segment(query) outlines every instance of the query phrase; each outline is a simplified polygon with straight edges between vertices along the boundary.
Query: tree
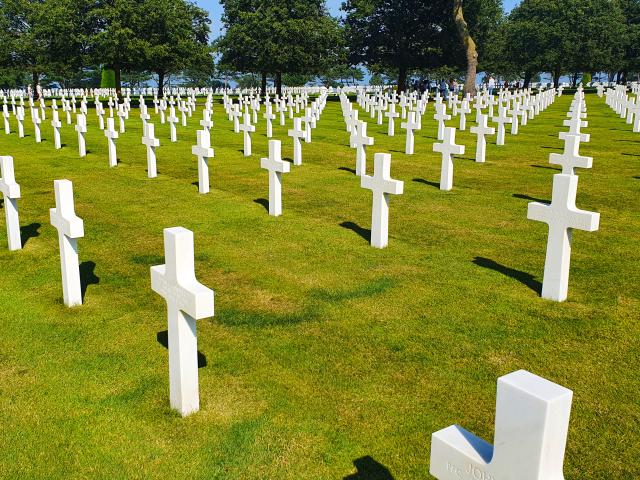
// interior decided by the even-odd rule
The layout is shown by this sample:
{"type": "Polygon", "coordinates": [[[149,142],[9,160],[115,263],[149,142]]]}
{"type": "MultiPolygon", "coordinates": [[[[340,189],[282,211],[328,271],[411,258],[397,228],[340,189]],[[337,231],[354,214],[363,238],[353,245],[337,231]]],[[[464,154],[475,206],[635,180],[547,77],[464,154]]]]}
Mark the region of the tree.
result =
{"type": "Polygon", "coordinates": [[[624,17],[617,1],[607,0],[558,0],[551,2],[544,0],[525,0],[512,11],[504,27],[505,53],[513,64],[520,66],[524,70],[526,86],[534,73],[542,71],[551,72],[556,88],[562,75],[566,73],[593,72],[605,69],[620,62],[620,38],[623,34],[624,17]]]}
{"type": "Polygon", "coordinates": [[[619,5],[625,18],[623,25],[623,33],[621,39],[622,54],[621,56],[622,60],[617,70],[621,81],[626,82],[630,73],[640,73],[640,0],[619,0],[619,5]]]}
{"type": "Polygon", "coordinates": [[[210,20],[206,11],[185,0],[146,0],[143,5],[144,30],[141,45],[144,52],[144,69],[155,73],[158,77],[159,95],[162,96],[165,76],[172,73],[178,73],[188,68],[213,73],[214,67],[208,42],[210,20]]]}
{"type": "Polygon", "coordinates": [[[87,25],[83,17],[89,7],[88,0],[2,0],[0,4],[0,26],[2,30],[0,53],[0,64],[22,71],[30,72],[34,86],[38,83],[41,76],[46,73],[64,75],[79,71],[83,63],[87,38],[86,31],[87,25]]]}
{"type": "Polygon", "coordinates": [[[216,51],[221,55],[220,62],[223,68],[245,73],[255,73],[261,75],[261,85],[264,91],[268,74],[274,74],[277,91],[281,94],[282,74],[294,74],[317,75],[326,70],[328,64],[334,62],[341,43],[340,33],[337,21],[329,15],[323,0],[221,0],[224,9],[223,22],[226,32],[215,44],[216,51]]]}
{"type": "MultiPolygon", "coordinates": [[[[350,64],[364,64],[373,72],[396,72],[399,91],[405,91],[408,77],[413,71],[434,69],[446,65],[460,67],[467,65],[467,56],[462,43],[451,39],[472,39],[471,35],[485,38],[485,34],[482,30],[497,22],[501,14],[501,0],[468,0],[465,4],[465,13],[462,17],[461,0],[348,0],[342,5],[347,17],[344,21],[350,43],[350,64]],[[482,21],[482,15],[486,15],[490,21],[482,21]]],[[[477,60],[476,54],[472,53],[473,65],[477,60]]]]}
{"type": "Polygon", "coordinates": [[[144,36],[144,0],[96,0],[95,6],[91,11],[93,31],[91,46],[91,52],[95,63],[102,64],[106,67],[114,70],[116,90],[120,96],[122,75],[122,71],[137,71],[142,69],[141,65],[145,57],[146,40],[144,36]]]}

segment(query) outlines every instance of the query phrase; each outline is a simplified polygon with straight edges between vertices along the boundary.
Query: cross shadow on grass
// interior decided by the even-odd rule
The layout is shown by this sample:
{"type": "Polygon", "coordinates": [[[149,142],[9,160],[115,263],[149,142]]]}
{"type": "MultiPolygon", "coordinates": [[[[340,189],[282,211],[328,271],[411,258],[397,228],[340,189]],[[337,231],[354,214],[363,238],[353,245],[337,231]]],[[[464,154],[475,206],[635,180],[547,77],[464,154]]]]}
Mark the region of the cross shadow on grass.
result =
{"type": "MultiPolygon", "coordinates": [[[[163,346],[164,348],[168,349],[168,330],[164,330],[157,333],[156,338],[157,342],[163,346]]],[[[207,366],[207,357],[198,350],[197,355],[198,368],[203,368],[207,366]]]]}
{"type": "Polygon", "coordinates": [[[556,167],[541,165],[529,165],[534,168],[553,170],[557,171],[561,171],[561,169],[556,167]]]}
{"type": "Polygon", "coordinates": [[[537,198],[522,194],[513,194],[512,196],[519,199],[528,200],[541,203],[547,204],[551,203],[547,200],[545,200],[537,198]]]}
{"type": "Polygon", "coordinates": [[[357,470],[357,472],[343,478],[343,480],[395,480],[389,469],[369,456],[365,456],[352,461],[357,470]]]}
{"type": "Polygon", "coordinates": [[[339,167],[338,170],[349,172],[355,175],[357,170],[346,167],[339,167]]]}
{"type": "Polygon", "coordinates": [[[353,222],[343,222],[338,224],[343,228],[351,230],[357,234],[369,243],[371,239],[371,229],[366,229],[353,222]]]}
{"type": "Polygon", "coordinates": [[[269,202],[267,199],[261,198],[256,198],[258,199],[254,199],[254,203],[258,204],[264,207],[265,209],[265,210],[269,211],[269,202]]]}
{"type": "Polygon", "coordinates": [[[29,239],[34,238],[40,236],[39,230],[42,224],[39,223],[32,223],[25,226],[20,227],[21,237],[22,246],[24,247],[27,243],[29,239]]]}
{"type": "Polygon", "coordinates": [[[89,285],[96,285],[100,283],[100,278],[95,275],[95,270],[96,264],[92,261],[85,261],[87,262],[82,262],[79,266],[81,286],[81,295],[83,302],[86,294],[87,289],[89,285]]]}
{"type": "Polygon", "coordinates": [[[440,188],[440,184],[438,182],[434,182],[430,181],[420,178],[415,178],[411,181],[418,183],[420,183],[434,187],[439,189],[440,188]]]}
{"type": "Polygon", "coordinates": [[[493,270],[516,280],[528,287],[537,293],[540,294],[542,290],[542,284],[536,280],[534,276],[528,273],[513,269],[486,258],[482,257],[475,257],[473,263],[481,267],[493,270]]]}

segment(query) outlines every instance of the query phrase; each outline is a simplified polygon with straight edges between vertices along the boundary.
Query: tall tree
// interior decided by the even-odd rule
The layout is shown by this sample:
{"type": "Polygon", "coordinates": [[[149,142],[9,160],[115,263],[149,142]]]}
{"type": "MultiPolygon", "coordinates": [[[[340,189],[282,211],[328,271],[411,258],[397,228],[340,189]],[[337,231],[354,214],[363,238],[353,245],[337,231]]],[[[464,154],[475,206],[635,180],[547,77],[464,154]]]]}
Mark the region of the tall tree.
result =
{"type": "Polygon", "coordinates": [[[87,36],[85,31],[86,23],[83,17],[88,7],[87,0],[2,0],[0,4],[0,24],[3,31],[0,52],[0,62],[9,67],[31,73],[33,86],[37,85],[42,74],[51,73],[61,75],[77,72],[82,66],[86,49],[87,36]]]}
{"type": "Polygon", "coordinates": [[[598,71],[620,62],[620,39],[623,34],[624,17],[616,0],[556,0],[552,2],[545,0],[525,0],[512,11],[504,28],[506,54],[514,64],[521,66],[525,73],[525,85],[535,72],[546,71],[552,74],[555,86],[559,86],[560,76],[566,73],[593,72],[598,71]]]}
{"type": "Polygon", "coordinates": [[[219,63],[223,69],[234,70],[239,72],[261,74],[261,87],[265,88],[268,73],[275,77],[276,87],[281,94],[282,74],[293,74],[316,75],[327,69],[327,64],[334,62],[341,44],[338,23],[328,13],[324,0],[221,0],[224,9],[223,22],[226,32],[214,45],[221,57],[219,63]]]}
{"type": "Polygon", "coordinates": [[[144,69],[155,73],[158,78],[159,95],[163,94],[164,79],[167,74],[177,73],[187,69],[204,71],[209,70],[209,76],[213,73],[214,67],[210,49],[208,45],[209,29],[210,20],[206,11],[186,0],[146,0],[143,5],[144,31],[142,46],[144,53],[144,69]]]}
{"type": "Polygon", "coordinates": [[[120,96],[122,72],[141,70],[145,55],[146,40],[144,36],[145,28],[144,13],[144,0],[96,0],[95,8],[91,12],[95,32],[92,39],[92,55],[95,62],[115,71],[116,90],[120,96]]]}
{"type": "Polygon", "coordinates": [[[478,40],[486,38],[486,31],[498,23],[502,11],[500,0],[465,0],[463,13],[462,0],[346,0],[342,8],[346,14],[345,23],[351,51],[350,60],[352,64],[365,64],[374,72],[396,72],[399,91],[406,89],[408,75],[417,70],[430,70],[444,66],[460,68],[468,67],[469,89],[474,88],[475,80],[474,75],[481,49],[478,40]]]}

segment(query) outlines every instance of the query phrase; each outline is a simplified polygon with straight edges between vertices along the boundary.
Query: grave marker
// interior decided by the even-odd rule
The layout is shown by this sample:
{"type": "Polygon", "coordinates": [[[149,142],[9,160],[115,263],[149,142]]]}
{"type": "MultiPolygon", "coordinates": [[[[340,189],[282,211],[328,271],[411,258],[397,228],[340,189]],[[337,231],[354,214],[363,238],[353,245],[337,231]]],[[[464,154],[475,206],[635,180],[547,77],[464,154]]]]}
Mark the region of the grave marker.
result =
{"type": "Polygon", "coordinates": [[[214,292],[197,281],[195,274],[193,232],[181,227],[164,229],[165,264],[151,267],[151,289],[165,299],[167,306],[168,331],[170,405],[184,417],[199,410],[198,366],[197,353],[196,321],[214,315],[214,292]]]}
{"type": "Polygon", "coordinates": [[[64,304],[70,307],[82,304],[81,284],[79,267],[77,239],[84,236],[83,220],[76,216],[74,209],[73,189],[72,182],[68,180],[55,180],[54,185],[56,201],[56,208],[50,210],[50,219],[51,225],[58,230],[64,304]]]}
{"type": "Polygon", "coordinates": [[[363,175],[361,178],[361,187],[372,190],[373,194],[371,245],[376,248],[385,248],[388,244],[389,202],[389,194],[398,195],[403,193],[404,182],[390,178],[391,154],[376,153],[374,157],[374,176],[363,175]]]}

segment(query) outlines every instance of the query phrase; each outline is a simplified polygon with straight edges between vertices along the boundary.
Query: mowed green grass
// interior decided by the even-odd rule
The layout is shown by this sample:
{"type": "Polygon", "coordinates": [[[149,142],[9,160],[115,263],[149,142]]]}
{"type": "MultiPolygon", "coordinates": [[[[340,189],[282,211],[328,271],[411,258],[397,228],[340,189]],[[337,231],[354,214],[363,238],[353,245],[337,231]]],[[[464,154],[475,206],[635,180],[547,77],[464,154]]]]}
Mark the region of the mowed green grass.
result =
{"type": "MultiPolygon", "coordinates": [[[[440,158],[432,150],[436,129],[431,102],[416,141],[416,155],[404,156],[404,130],[388,139],[385,126],[368,123],[376,143],[368,152],[370,174],[374,152],[392,153],[392,176],[405,182],[405,195],[391,197],[389,248],[373,250],[365,239],[371,220],[371,194],[348,169],[355,167],[338,102],[329,102],[310,144],[303,144],[303,164],[283,176],[284,216],[270,218],[260,200],[268,197],[268,175],[259,165],[269,148],[261,117],[249,159],[242,156],[242,135],[234,134],[220,104],[216,104],[212,140],[216,155],[210,162],[211,193],[198,195],[196,158],[191,154],[202,110],[189,119],[189,128],[178,127],[179,143],[169,143],[169,128],[152,115],[161,144],[157,152],[159,177],[148,179],[138,110],[134,110],[118,143],[119,166],[108,168],[107,143],[93,111],[88,115],[87,158],[78,158],[76,132],[63,121],[63,149],[54,150],[50,113],[43,123],[43,143],[35,144],[31,122],[25,121],[27,137],[19,140],[13,118],[11,136],[0,132],[0,154],[14,156],[17,183],[21,184],[20,218],[27,240],[22,252],[8,252],[3,213],[0,217],[0,477],[11,478],[397,479],[428,479],[430,434],[456,422],[492,442],[497,377],[523,368],[575,391],[565,465],[567,480],[638,479],[640,451],[640,297],[640,138],[596,96],[587,96],[590,141],[580,152],[595,158],[593,170],[581,170],[577,206],[602,213],[598,233],[574,232],[569,300],[561,305],[539,298],[546,249],[547,225],[526,220],[528,198],[550,200],[554,168],[548,164],[548,154],[563,150],[558,136],[572,97],[565,95],[500,148],[489,141],[486,164],[474,163],[475,135],[457,133],[467,152],[455,161],[454,190],[439,192],[440,158]],[[157,339],[167,327],[165,301],[150,289],[149,266],[163,263],[163,228],[182,226],[195,232],[196,278],[216,292],[216,317],[198,322],[198,348],[205,360],[199,371],[201,411],[183,420],[168,407],[168,352],[157,339]],[[85,237],[78,242],[83,275],[88,282],[84,305],[69,310],[62,303],[57,231],[49,224],[49,208],[54,207],[53,180],[72,179],[77,213],[85,222],[85,237]]],[[[286,126],[273,128],[286,158],[293,156],[286,126]]]]}

